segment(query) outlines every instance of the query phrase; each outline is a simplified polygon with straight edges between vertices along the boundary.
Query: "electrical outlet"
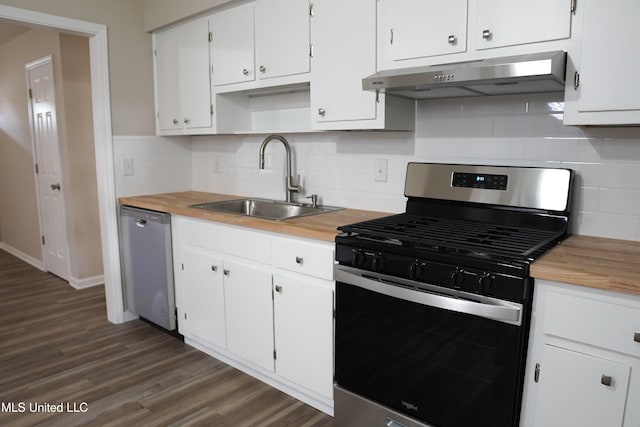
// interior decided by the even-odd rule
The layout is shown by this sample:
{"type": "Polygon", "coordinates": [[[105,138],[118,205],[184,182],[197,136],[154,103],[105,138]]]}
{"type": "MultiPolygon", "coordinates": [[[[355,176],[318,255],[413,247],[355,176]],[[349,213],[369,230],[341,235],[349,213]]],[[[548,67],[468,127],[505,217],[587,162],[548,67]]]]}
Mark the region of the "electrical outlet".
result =
{"type": "Polygon", "coordinates": [[[374,181],[379,182],[387,182],[387,159],[374,159],[374,181]]]}
{"type": "Polygon", "coordinates": [[[134,174],[134,165],[133,158],[128,157],[130,158],[123,158],[122,163],[122,170],[123,176],[133,176],[134,174]]]}

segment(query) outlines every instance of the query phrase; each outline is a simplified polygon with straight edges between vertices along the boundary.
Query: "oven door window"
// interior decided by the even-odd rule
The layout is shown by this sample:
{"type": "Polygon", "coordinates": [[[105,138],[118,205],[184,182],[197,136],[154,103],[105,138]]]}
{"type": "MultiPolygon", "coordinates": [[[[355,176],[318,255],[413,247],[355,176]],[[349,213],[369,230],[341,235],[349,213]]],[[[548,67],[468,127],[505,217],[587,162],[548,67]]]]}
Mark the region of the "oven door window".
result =
{"type": "Polygon", "coordinates": [[[336,282],[336,353],[335,368],[336,382],[340,387],[434,426],[514,426],[521,392],[523,327],[409,302],[343,283],[336,282]]]}

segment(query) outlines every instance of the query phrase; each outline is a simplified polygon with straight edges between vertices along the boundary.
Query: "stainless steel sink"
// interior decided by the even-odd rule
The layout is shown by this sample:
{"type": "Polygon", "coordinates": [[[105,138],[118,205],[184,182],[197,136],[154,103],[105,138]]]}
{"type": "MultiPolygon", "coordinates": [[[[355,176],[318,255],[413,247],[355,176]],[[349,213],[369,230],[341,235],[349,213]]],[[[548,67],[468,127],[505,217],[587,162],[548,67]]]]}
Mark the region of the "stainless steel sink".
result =
{"type": "Polygon", "coordinates": [[[304,204],[283,202],[266,199],[247,198],[235,200],[206,203],[191,205],[191,207],[196,208],[261,218],[273,220],[277,221],[323,213],[343,209],[339,207],[325,206],[315,206],[304,204]]]}

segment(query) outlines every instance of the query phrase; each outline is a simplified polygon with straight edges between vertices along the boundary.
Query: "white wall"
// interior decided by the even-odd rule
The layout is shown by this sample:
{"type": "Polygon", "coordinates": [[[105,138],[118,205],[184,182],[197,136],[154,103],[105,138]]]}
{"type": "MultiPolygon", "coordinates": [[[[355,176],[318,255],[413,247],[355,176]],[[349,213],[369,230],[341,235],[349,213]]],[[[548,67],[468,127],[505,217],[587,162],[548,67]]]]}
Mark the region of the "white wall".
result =
{"type": "MultiPolygon", "coordinates": [[[[295,169],[304,176],[305,195],[318,193],[323,204],[392,212],[403,212],[405,200],[403,192],[406,164],[411,161],[567,167],[577,171],[573,229],[574,233],[640,241],[640,180],[636,178],[640,170],[640,128],[576,128],[562,125],[562,96],[557,94],[543,94],[425,101],[419,101],[415,133],[361,132],[334,132],[285,135],[296,154],[295,169]],[[388,182],[374,182],[374,159],[388,159],[388,182]]],[[[258,148],[265,135],[211,136],[192,137],[187,149],[181,145],[181,151],[191,149],[192,188],[196,190],[284,199],[284,151],[277,140],[272,142],[267,151],[267,170],[258,171],[258,148]]],[[[186,161],[180,160],[182,170],[187,170],[186,161]]],[[[146,150],[156,150],[156,145],[148,144],[146,150]]],[[[121,166],[116,158],[116,168],[121,166]]]]}

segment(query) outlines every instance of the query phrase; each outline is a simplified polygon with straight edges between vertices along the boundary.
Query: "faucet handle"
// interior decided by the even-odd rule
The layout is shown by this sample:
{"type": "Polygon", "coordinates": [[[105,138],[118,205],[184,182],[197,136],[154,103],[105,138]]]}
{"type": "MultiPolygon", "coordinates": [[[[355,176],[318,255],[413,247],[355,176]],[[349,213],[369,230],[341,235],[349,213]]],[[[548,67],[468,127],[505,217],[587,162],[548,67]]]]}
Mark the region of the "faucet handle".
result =
{"type": "Polygon", "coordinates": [[[307,199],[311,199],[311,206],[315,208],[318,207],[318,196],[317,194],[313,194],[304,198],[307,199]]]}

